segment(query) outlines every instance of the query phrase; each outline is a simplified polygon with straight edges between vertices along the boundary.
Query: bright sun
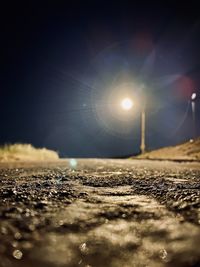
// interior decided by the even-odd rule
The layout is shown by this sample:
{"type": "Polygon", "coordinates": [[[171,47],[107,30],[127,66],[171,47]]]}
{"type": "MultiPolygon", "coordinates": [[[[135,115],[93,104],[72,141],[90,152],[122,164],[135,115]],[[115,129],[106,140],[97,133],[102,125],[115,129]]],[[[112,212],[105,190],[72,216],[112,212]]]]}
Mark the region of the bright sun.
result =
{"type": "Polygon", "coordinates": [[[133,106],[134,103],[133,102],[130,98],[124,98],[121,102],[121,107],[125,110],[130,110],[133,106]]]}

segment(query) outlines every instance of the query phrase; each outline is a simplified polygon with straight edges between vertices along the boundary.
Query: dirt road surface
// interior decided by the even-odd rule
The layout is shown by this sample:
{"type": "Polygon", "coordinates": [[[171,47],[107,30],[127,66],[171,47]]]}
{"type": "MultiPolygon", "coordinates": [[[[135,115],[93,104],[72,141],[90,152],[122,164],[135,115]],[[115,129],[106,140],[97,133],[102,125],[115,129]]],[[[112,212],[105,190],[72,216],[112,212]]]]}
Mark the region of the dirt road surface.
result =
{"type": "Polygon", "coordinates": [[[174,267],[185,266],[200,267],[200,164],[194,163],[182,163],[136,160],[71,159],[48,163],[0,163],[0,267],[7,267],[77,267],[132,267],[149,266],[156,267],[167,266],[174,267]]]}

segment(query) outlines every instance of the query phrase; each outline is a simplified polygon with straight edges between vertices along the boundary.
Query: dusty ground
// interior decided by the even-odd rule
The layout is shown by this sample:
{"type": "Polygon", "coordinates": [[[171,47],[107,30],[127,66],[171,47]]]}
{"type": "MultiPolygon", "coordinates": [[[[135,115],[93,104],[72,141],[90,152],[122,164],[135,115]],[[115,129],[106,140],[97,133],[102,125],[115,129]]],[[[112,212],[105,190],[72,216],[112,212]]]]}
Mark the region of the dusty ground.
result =
{"type": "Polygon", "coordinates": [[[55,161],[59,159],[59,156],[57,152],[44,148],[36,148],[34,147],[30,144],[23,144],[15,143],[17,144],[6,145],[0,146],[0,163],[3,162],[27,161],[50,161],[55,161]]]}
{"type": "Polygon", "coordinates": [[[65,160],[54,163],[24,163],[0,164],[0,267],[33,267],[37,266],[48,267],[67,266],[103,267],[162,266],[172,267],[187,266],[200,267],[200,165],[193,163],[182,163],[130,160],[94,160],[65,160]]]}
{"type": "Polygon", "coordinates": [[[138,158],[145,159],[161,159],[165,160],[188,161],[199,161],[200,163],[200,137],[194,140],[192,139],[189,141],[179,145],[168,147],[166,147],[155,150],[139,155],[138,158]]]}

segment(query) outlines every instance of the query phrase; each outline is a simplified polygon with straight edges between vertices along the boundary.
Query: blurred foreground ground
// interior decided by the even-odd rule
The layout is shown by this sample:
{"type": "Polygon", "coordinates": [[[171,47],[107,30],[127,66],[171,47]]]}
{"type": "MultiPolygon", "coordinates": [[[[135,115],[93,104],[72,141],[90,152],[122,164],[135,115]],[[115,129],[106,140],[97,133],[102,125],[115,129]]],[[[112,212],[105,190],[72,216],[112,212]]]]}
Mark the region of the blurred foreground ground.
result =
{"type": "Polygon", "coordinates": [[[34,267],[38,266],[47,267],[64,267],[72,266],[99,267],[106,266],[111,267],[156,266],[200,266],[200,248],[199,244],[200,236],[200,166],[196,163],[179,163],[163,161],[161,162],[140,160],[64,160],[48,163],[0,163],[0,267],[34,267]]]}

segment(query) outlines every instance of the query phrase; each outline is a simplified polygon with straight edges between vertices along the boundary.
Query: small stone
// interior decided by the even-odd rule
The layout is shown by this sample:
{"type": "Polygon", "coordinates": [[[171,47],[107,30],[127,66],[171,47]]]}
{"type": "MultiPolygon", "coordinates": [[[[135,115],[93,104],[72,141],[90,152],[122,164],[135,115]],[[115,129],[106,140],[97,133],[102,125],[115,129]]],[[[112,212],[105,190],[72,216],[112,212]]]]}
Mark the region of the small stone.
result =
{"type": "Polygon", "coordinates": [[[86,243],[82,243],[79,247],[80,250],[83,254],[87,254],[88,252],[88,248],[86,243]]]}
{"type": "Polygon", "coordinates": [[[35,231],[36,227],[34,224],[30,224],[28,227],[28,228],[31,232],[35,231]]]}
{"type": "Polygon", "coordinates": [[[59,226],[63,226],[64,225],[64,221],[62,220],[61,220],[58,222],[59,226]]]}
{"type": "Polygon", "coordinates": [[[17,195],[17,191],[18,190],[14,189],[12,191],[14,195],[17,195]]]}
{"type": "Polygon", "coordinates": [[[23,257],[23,253],[19,250],[14,250],[13,252],[13,256],[14,258],[19,260],[23,257]]]}
{"type": "Polygon", "coordinates": [[[22,236],[20,232],[16,232],[14,235],[15,239],[19,240],[20,238],[21,240],[22,236]]]}
{"type": "Polygon", "coordinates": [[[19,207],[17,207],[16,210],[20,213],[24,212],[23,211],[23,209],[19,207]]]}
{"type": "Polygon", "coordinates": [[[1,233],[5,235],[8,233],[7,228],[3,227],[1,227],[1,233]]]}
{"type": "Polygon", "coordinates": [[[19,244],[18,241],[13,241],[12,244],[13,247],[16,248],[17,248],[19,244]]]}
{"type": "Polygon", "coordinates": [[[169,261],[169,257],[167,251],[165,249],[161,249],[159,253],[160,258],[165,262],[168,262],[169,261]]]}

